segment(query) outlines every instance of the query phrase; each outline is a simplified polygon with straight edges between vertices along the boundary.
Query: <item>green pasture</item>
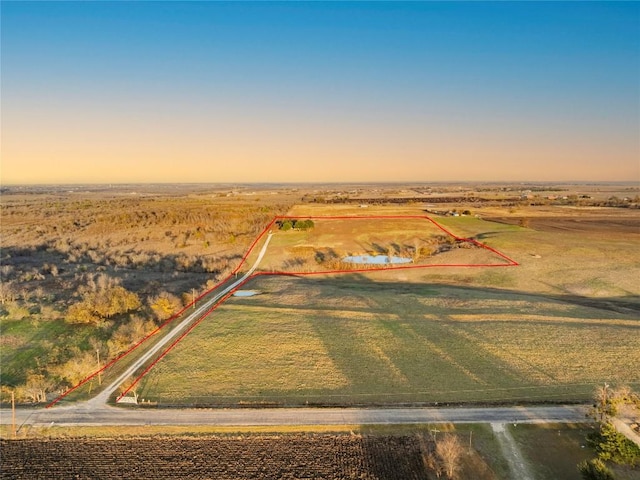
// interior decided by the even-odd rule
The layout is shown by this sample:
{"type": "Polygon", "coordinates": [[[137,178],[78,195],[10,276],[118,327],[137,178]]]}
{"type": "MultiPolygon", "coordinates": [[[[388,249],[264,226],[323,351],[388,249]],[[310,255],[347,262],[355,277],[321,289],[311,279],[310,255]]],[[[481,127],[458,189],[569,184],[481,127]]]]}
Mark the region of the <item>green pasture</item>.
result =
{"type": "Polygon", "coordinates": [[[0,320],[0,364],[2,368],[1,377],[4,385],[16,385],[24,383],[29,372],[39,373],[41,369],[67,355],[67,351],[74,346],[81,348],[88,348],[93,334],[91,327],[85,326],[72,325],[61,319],[46,320],[34,316],[30,319],[17,319],[9,317],[5,317],[0,320]]]}
{"type": "Polygon", "coordinates": [[[581,462],[596,457],[595,451],[587,443],[587,435],[597,428],[591,424],[519,424],[507,426],[523,456],[527,461],[537,480],[553,480],[561,478],[568,480],[580,480],[582,477],[576,466],[581,462]]]}
{"type": "MultiPolygon", "coordinates": [[[[597,428],[594,424],[552,424],[521,424],[508,426],[511,433],[524,457],[533,470],[536,480],[579,480],[583,478],[577,468],[577,463],[595,458],[597,453],[588,444],[586,436],[597,428]]],[[[638,470],[630,467],[609,462],[606,464],[614,473],[617,480],[632,480],[638,478],[638,470]]]]}
{"type": "Polygon", "coordinates": [[[588,401],[596,384],[604,382],[640,386],[639,372],[629,366],[640,364],[640,324],[635,313],[627,314],[580,303],[569,296],[544,296],[483,287],[372,281],[361,274],[344,277],[321,278],[261,277],[246,286],[262,293],[256,297],[231,299],[204,321],[146,376],[137,390],[142,398],[163,404],[208,404],[212,405],[265,404],[361,404],[478,402],[483,403],[559,401],[588,401]]]}

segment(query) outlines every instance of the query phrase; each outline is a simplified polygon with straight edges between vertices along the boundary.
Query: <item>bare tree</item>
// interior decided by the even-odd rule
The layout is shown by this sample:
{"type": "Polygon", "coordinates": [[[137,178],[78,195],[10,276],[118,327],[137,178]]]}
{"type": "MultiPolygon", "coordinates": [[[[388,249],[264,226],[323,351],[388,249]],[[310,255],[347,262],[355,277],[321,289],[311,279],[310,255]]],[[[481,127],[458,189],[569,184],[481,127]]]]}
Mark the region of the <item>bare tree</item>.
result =
{"type": "Polygon", "coordinates": [[[616,406],[614,402],[614,393],[607,382],[600,386],[596,387],[594,394],[594,417],[601,422],[605,420],[610,416],[615,416],[616,412],[616,406]]]}
{"type": "Polygon", "coordinates": [[[47,401],[46,394],[53,386],[52,382],[43,375],[38,373],[31,372],[28,373],[25,385],[21,386],[16,389],[16,393],[19,399],[34,402],[43,402],[47,401]]]}
{"type": "Polygon", "coordinates": [[[150,320],[146,321],[137,316],[133,316],[129,321],[120,325],[107,342],[108,355],[114,357],[128,349],[143,338],[148,334],[155,329],[155,324],[150,320]]]}
{"type": "Polygon", "coordinates": [[[421,251],[421,246],[422,242],[420,239],[416,237],[413,241],[413,261],[416,262],[419,260],[421,251]]]}
{"type": "Polygon", "coordinates": [[[448,479],[454,479],[460,467],[460,458],[463,452],[463,448],[457,436],[450,434],[445,434],[443,438],[436,443],[436,454],[448,479]]]}
{"type": "Polygon", "coordinates": [[[440,463],[437,458],[434,449],[434,439],[429,440],[422,434],[417,434],[416,436],[420,450],[423,464],[427,472],[434,472],[437,478],[440,478],[443,472],[440,463]]]}
{"type": "Polygon", "coordinates": [[[0,304],[4,305],[5,303],[10,302],[15,300],[17,296],[13,283],[11,282],[0,281],[0,304]]]}
{"type": "Polygon", "coordinates": [[[614,398],[617,403],[632,403],[634,396],[633,390],[627,385],[622,385],[615,389],[613,395],[614,398]]]}

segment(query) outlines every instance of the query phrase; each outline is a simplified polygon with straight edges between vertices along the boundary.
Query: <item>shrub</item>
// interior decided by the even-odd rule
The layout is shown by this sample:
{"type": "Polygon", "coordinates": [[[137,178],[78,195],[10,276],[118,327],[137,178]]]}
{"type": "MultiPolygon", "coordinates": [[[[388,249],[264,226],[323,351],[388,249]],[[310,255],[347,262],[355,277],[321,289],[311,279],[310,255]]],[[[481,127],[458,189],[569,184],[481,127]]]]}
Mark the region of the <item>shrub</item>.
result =
{"type": "Polygon", "coordinates": [[[590,435],[589,441],[598,454],[599,459],[604,460],[610,460],[616,463],[634,466],[640,464],[640,447],[620,433],[615,428],[611,423],[606,422],[601,425],[599,432],[590,435]]]}
{"type": "Polygon", "coordinates": [[[281,230],[286,231],[290,230],[293,228],[292,224],[293,223],[288,220],[286,221],[284,221],[280,227],[281,230]]]}
{"type": "Polygon", "coordinates": [[[182,308],[182,304],[179,298],[174,295],[167,292],[163,292],[149,299],[149,303],[154,314],[158,320],[164,320],[170,317],[182,308]]]}
{"type": "Polygon", "coordinates": [[[125,289],[123,286],[108,284],[106,285],[99,285],[95,291],[90,290],[85,292],[81,301],[70,306],[67,315],[68,321],[72,323],[94,323],[98,324],[103,319],[107,319],[117,315],[137,310],[141,305],[138,295],[125,289]]]}
{"type": "Polygon", "coordinates": [[[588,461],[584,461],[578,464],[578,469],[582,476],[583,480],[614,480],[615,478],[611,470],[606,466],[602,460],[597,458],[588,461]]]}

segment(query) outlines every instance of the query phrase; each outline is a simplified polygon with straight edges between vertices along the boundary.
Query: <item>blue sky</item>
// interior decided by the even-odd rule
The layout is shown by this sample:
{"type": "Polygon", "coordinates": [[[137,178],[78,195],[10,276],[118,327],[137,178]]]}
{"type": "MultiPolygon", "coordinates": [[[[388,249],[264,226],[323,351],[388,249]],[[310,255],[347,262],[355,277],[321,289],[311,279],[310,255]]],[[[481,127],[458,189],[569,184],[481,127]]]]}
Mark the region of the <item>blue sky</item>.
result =
{"type": "Polygon", "coordinates": [[[249,181],[640,180],[640,4],[633,2],[285,2],[1,2],[2,41],[2,182],[7,183],[249,181]]]}

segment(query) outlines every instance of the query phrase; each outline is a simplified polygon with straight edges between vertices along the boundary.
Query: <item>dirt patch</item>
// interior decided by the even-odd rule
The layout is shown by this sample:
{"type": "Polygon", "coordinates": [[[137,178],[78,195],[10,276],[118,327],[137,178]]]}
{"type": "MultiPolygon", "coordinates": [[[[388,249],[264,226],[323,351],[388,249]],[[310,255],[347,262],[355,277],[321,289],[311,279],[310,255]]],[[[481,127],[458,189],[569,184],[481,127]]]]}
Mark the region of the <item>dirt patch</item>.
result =
{"type": "Polygon", "coordinates": [[[530,468],[523,457],[516,443],[508,430],[504,424],[496,423],[491,423],[492,428],[501,447],[505,458],[508,462],[511,473],[511,478],[517,478],[521,480],[534,480],[534,477],[530,470],[530,468]]]}

